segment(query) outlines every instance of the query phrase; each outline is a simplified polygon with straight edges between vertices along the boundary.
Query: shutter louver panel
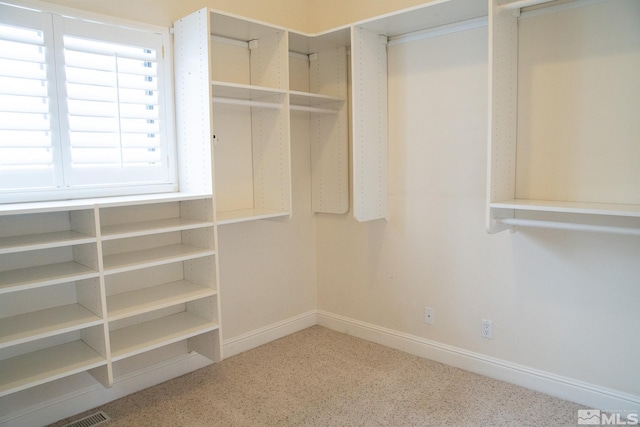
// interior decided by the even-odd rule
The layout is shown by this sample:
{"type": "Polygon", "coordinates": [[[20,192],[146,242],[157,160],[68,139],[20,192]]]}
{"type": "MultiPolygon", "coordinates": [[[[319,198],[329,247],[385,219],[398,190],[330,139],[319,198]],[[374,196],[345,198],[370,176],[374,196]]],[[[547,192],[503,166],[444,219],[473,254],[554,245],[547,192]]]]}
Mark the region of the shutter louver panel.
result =
{"type": "Polygon", "coordinates": [[[138,29],[40,11],[0,2],[0,203],[8,203],[170,192],[177,191],[171,105],[170,61],[164,58],[163,46],[170,38],[164,29],[138,29]]]}
{"type": "MultiPolygon", "coordinates": [[[[16,25],[0,23],[0,190],[16,191],[28,188],[55,188],[54,159],[54,147],[51,124],[52,116],[49,96],[48,69],[45,40],[45,34],[40,17],[26,10],[16,25]]],[[[7,14],[7,19],[11,20],[11,14],[7,14]]]]}
{"type": "Polygon", "coordinates": [[[71,160],[73,168],[104,167],[124,168],[146,166],[163,166],[159,116],[157,51],[153,49],[66,36],[64,40],[70,139],[71,143],[71,160]]]}

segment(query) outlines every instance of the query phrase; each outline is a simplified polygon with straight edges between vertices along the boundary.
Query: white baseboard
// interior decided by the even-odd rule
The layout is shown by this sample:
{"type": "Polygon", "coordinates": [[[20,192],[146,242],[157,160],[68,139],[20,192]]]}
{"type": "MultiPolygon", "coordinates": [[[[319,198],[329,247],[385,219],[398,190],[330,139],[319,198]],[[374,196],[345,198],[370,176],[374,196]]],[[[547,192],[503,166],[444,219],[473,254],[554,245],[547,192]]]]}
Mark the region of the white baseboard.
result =
{"type": "MultiPolygon", "coordinates": [[[[593,409],[626,411],[640,413],[640,396],[625,393],[553,374],[444,344],[323,311],[313,310],[247,333],[223,342],[223,355],[227,358],[312,326],[318,325],[422,357],[534,390],[581,404],[593,409]]],[[[101,405],[140,390],[193,371],[211,364],[209,360],[195,353],[190,353],[134,372],[118,379],[112,388],[106,389],[97,384],[84,387],[0,418],[0,427],[15,427],[45,425],[101,405]]]]}
{"type": "Polygon", "coordinates": [[[611,411],[621,410],[640,413],[640,396],[630,394],[606,388],[521,365],[407,334],[319,310],[317,313],[318,325],[422,357],[483,375],[584,405],[590,408],[611,411]]]}
{"type": "Polygon", "coordinates": [[[287,319],[233,338],[228,340],[223,340],[223,357],[227,358],[257,347],[288,335],[315,325],[317,324],[316,313],[316,309],[288,319],[287,319]]]}

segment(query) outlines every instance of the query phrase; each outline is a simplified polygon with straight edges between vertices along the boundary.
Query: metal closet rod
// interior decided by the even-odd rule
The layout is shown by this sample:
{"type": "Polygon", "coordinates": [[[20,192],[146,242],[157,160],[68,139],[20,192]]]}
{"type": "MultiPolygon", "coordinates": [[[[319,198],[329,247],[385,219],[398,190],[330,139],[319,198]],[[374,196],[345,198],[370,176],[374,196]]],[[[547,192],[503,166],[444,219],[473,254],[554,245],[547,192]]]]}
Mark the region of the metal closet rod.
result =
{"type": "Polygon", "coordinates": [[[543,228],[595,232],[628,235],[640,236],[640,228],[597,225],[574,223],[570,223],[554,221],[537,220],[513,218],[494,218],[495,222],[500,224],[523,227],[543,228]]]}
{"type": "Polygon", "coordinates": [[[274,102],[267,102],[234,98],[220,97],[213,96],[213,102],[218,104],[237,105],[244,106],[265,108],[278,109],[282,108],[282,104],[274,102]]]}

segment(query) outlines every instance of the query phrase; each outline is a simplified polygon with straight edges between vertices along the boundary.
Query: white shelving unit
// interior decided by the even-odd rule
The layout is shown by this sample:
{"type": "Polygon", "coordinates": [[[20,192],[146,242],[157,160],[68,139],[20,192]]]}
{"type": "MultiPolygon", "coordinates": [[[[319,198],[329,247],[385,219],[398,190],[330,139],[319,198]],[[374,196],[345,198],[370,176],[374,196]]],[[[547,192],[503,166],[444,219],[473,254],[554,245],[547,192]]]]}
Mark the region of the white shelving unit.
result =
{"type": "Polygon", "coordinates": [[[88,201],[65,208],[61,203],[52,204],[16,205],[0,212],[0,369],[0,397],[82,372],[88,372],[107,388],[113,384],[113,365],[141,353],[185,341],[189,350],[195,351],[214,361],[221,361],[217,260],[214,208],[212,196],[175,195],[134,200],[127,198],[102,199],[99,203],[88,201]]]}
{"type": "Polygon", "coordinates": [[[353,144],[353,164],[354,217],[359,221],[386,219],[388,212],[388,187],[387,170],[388,164],[387,99],[387,43],[404,38],[420,37],[422,33],[447,31],[449,26],[471,23],[487,15],[487,2],[472,0],[450,0],[448,1],[436,1],[373,19],[355,23],[351,28],[352,112],[353,144]]]}
{"type": "Polygon", "coordinates": [[[291,190],[287,48],[286,30],[207,9],[203,9],[175,22],[176,79],[185,89],[176,91],[177,110],[201,111],[197,117],[178,114],[178,121],[183,121],[185,129],[191,129],[183,137],[194,138],[194,128],[200,141],[214,140],[214,157],[217,213],[216,220],[218,225],[260,219],[291,216],[291,190]]]}
{"type": "Polygon", "coordinates": [[[636,235],[640,235],[640,195],[637,184],[640,178],[636,161],[640,155],[637,141],[640,136],[640,127],[634,113],[640,109],[640,100],[627,94],[640,91],[640,79],[632,70],[640,68],[640,28],[637,24],[640,8],[637,2],[624,0],[614,2],[575,0],[568,2],[491,0],[490,5],[490,120],[487,231],[494,233],[520,226],[529,227],[555,228],[636,235]]]}
{"type": "Polygon", "coordinates": [[[348,28],[337,31],[310,37],[289,30],[289,69],[290,79],[289,88],[291,120],[308,120],[310,140],[312,191],[312,211],[322,213],[345,214],[349,208],[348,143],[349,133],[347,91],[347,50],[350,42],[348,28]],[[296,113],[309,113],[304,115],[296,113]]]}

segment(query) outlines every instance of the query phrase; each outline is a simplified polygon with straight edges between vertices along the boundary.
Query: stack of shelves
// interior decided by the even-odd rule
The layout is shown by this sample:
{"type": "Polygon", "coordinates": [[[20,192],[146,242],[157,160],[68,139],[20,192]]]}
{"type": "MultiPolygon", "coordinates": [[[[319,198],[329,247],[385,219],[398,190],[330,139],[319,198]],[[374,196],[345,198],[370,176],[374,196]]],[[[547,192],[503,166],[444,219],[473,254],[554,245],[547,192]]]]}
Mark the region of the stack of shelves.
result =
{"type": "Polygon", "coordinates": [[[105,200],[98,204],[64,209],[61,202],[47,207],[45,203],[30,208],[3,210],[0,243],[0,339],[0,397],[82,372],[88,372],[107,388],[113,384],[113,363],[184,340],[189,350],[197,352],[214,361],[220,361],[219,309],[215,231],[212,197],[174,195],[166,201],[140,200],[133,204],[125,198],[105,200]]]}
{"type": "Polygon", "coordinates": [[[291,191],[288,81],[286,30],[276,27],[204,9],[175,22],[176,82],[184,82],[185,87],[197,84],[198,90],[177,92],[176,102],[179,110],[201,111],[197,125],[190,123],[195,120],[188,114],[178,114],[178,127],[203,129],[200,136],[205,141],[212,137],[214,142],[214,180],[216,189],[217,225],[268,218],[289,217],[291,213],[291,191]]]}
{"type": "Polygon", "coordinates": [[[103,307],[100,300],[98,249],[93,211],[88,209],[63,212],[20,214],[1,218],[2,222],[0,243],[0,370],[3,374],[0,383],[0,397],[5,395],[83,371],[91,371],[101,382],[107,375],[108,355],[104,325],[103,307]]]}

